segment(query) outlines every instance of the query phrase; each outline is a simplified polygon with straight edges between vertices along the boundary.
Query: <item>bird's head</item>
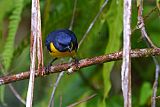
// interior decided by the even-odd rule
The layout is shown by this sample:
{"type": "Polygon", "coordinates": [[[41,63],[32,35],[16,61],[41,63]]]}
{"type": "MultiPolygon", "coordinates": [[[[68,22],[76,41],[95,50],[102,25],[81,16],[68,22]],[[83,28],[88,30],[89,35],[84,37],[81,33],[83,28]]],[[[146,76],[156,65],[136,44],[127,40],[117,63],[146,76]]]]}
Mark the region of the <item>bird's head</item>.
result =
{"type": "MultiPolygon", "coordinates": [[[[59,30],[52,32],[48,35],[46,39],[46,43],[47,49],[51,52],[58,52],[60,55],[60,51],[61,53],[66,52],[70,52],[71,54],[76,52],[78,47],[77,39],[75,35],[72,31],[65,29],[63,30],[59,30]]],[[[69,54],[65,55],[67,56],[68,55],[69,57],[69,54]]]]}

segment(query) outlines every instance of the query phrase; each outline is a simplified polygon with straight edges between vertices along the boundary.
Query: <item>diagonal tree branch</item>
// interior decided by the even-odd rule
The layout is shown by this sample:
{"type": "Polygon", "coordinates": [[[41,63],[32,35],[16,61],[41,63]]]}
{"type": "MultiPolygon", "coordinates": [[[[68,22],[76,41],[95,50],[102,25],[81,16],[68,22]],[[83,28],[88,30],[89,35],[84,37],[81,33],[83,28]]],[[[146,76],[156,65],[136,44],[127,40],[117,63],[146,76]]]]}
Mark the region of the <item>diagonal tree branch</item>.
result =
{"type": "Polygon", "coordinates": [[[22,104],[26,105],[26,104],[25,100],[21,97],[14,87],[13,88],[12,84],[8,84],[9,87],[15,96],[22,104]]]}
{"type": "MultiPolygon", "coordinates": [[[[38,73],[37,69],[35,75],[37,77],[42,77],[46,75],[53,74],[51,73],[56,73],[68,70],[69,69],[73,69],[71,70],[75,71],[81,68],[87,67],[92,65],[101,64],[107,62],[115,61],[117,60],[121,60],[122,58],[122,51],[114,53],[98,56],[95,57],[82,59],[79,61],[78,68],[74,62],[68,63],[59,64],[51,66],[50,70],[49,72],[45,72],[44,75],[42,75],[38,74],[38,73]]],[[[130,52],[131,58],[133,58],[147,57],[151,56],[160,55],[160,48],[146,48],[144,49],[137,49],[131,50],[131,54],[130,52]]],[[[16,74],[5,76],[0,78],[0,85],[6,84],[22,80],[30,78],[29,77],[29,73],[30,73],[28,70],[27,72],[23,72],[16,74]]]]}
{"type": "Polygon", "coordinates": [[[72,16],[69,28],[69,30],[72,30],[75,17],[76,10],[77,4],[77,0],[74,1],[74,6],[72,16]]]}
{"type": "Polygon", "coordinates": [[[94,94],[90,96],[89,96],[86,98],[82,100],[69,105],[69,106],[66,107],[75,107],[80,104],[84,102],[88,102],[86,101],[90,100],[96,96],[98,94],[94,94]]]}
{"type": "MultiPolygon", "coordinates": [[[[147,20],[153,13],[154,12],[157,10],[157,7],[155,7],[152,9],[145,15],[143,20],[146,21],[147,21],[147,20]]],[[[139,29],[139,25],[138,24],[132,29],[132,33],[131,34],[137,30],[139,29]]],[[[137,2],[139,2],[138,0],[137,2]]]]}
{"type": "MultiPolygon", "coordinates": [[[[108,2],[108,0],[105,0],[97,14],[93,20],[90,24],[86,32],[83,36],[80,42],[79,43],[79,49],[82,44],[84,40],[87,36],[90,31],[97,20],[100,15],[107,4],[108,2]]],[[[51,107],[53,99],[54,99],[54,94],[59,82],[60,81],[62,76],[63,76],[65,71],[62,71],[57,78],[57,79],[53,88],[53,92],[52,93],[49,105],[49,107],[51,107]]],[[[75,17],[76,8],[77,4],[77,0],[75,0],[74,3],[74,7],[71,21],[69,29],[72,30],[75,17]]],[[[69,63],[71,61],[71,57],[70,59],[69,63]]]]}
{"type": "MultiPolygon", "coordinates": [[[[151,40],[148,35],[145,28],[144,19],[142,15],[143,11],[143,0],[141,0],[136,4],[140,4],[138,6],[138,27],[139,27],[141,31],[141,35],[144,41],[146,42],[147,46],[151,48],[152,47],[156,48],[156,47],[151,40]]],[[[154,56],[152,56],[152,58],[154,62],[156,68],[155,75],[155,79],[153,87],[153,92],[151,100],[152,106],[152,107],[156,107],[156,96],[158,84],[159,73],[160,71],[160,67],[158,59],[154,56]]]]}
{"type": "MultiPolygon", "coordinates": [[[[61,79],[64,74],[65,71],[61,71],[63,72],[60,72],[53,87],[53,89],[49,103],[48,107],[50,107],[54,106],[54,102],[53,101],[56,90],[59,83],[61,79]]],[[[69,28],[69,30],[72,30],[75,17],[76,10],[77,4],[77,0],[74,1],[74,6],[71,20],[69,28]]],[[[70,63],[71,59],[71,57],[69,60],[70,63]]]]}
{"type": "Polygon", "coordinates": [[[105,0],[100,9],[96,16],[95,16],[93,20],[90,24],[87,30],[79,43],[79,48],[83,42],[92,28],[100,15],[104,9],[108,2],[108,0],[105,0]]]}

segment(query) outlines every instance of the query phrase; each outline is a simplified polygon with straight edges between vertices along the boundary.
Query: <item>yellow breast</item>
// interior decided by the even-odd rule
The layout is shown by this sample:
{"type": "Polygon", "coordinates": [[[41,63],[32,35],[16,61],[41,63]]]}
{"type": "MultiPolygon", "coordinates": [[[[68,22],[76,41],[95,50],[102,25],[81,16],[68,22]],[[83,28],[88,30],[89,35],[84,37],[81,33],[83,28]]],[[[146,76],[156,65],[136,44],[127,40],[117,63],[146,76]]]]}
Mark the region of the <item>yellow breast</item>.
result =
{"type": "Polygon", "coordinates": [[[69,57],[74,56],[75,56],[76,53],[75,50],[74,50],[70,52],[69,51],[63,52],[58,51],[55,47],[51,41],[50,46],[50,48],[52,52],[48,52],[52,55],[50,56],[57,57],[66,57],[71,56],[69,57]]]}

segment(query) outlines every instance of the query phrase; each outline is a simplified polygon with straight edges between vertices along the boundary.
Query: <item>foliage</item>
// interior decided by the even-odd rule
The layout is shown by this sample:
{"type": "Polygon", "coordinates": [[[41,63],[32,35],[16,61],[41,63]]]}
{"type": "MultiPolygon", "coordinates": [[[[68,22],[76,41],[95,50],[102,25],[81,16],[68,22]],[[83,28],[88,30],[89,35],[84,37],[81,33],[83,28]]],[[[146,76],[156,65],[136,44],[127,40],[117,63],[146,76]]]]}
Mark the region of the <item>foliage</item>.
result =
{"type": "Polygon", "coordinates": [[[140,95],[140,100],[139,104],[142,105],[146,104],[147,103],[147,99],[148,101],[150,96],[151,96],[152,92],[151,84],[147,82],[144,82],[141,88],[140,95]]]}
{"type": "Polygon", "coordinates": [[[15,38],[19,23],[21,18],[21,14],[23,7],[23,0],[15,0],[14,2],[15,4],[13,9],[14,9],[12,12],[12,14],[9,18],[9,25],[8,29],[9,27],[7,39],[5,43],[4,49],[2,54],[3,60],[4,69],[7,70],[8,70],[9,66],[10,66],[13,55],[14,49],[14,44],[15,38]]]}
{"type": "MultiPolygon", "coordinates": [[[[92,107],[96,106],[103,107],[101,106],[116,107],[123,107],[123,98],[121,90],[121,82],[120,77],[121,65],[121,61],[117,61],[96,65],[81,69],[80,71],[71,75],[64,75],[59,84],[55,96],[54,102],[56,107],[60,105],[60,97],[62,97],[62,107],[64,107],[81,100],[95,93],[98,95],[93,98],[77,106],[80,107],[92,107]]],[[[1,0],[0,3],[1,10],[0,11],[0,26],[0,37],[0,64],[2,64],[5,69],[6,73],[12,73],[28,71],[30,62],[29,54],[30,30],[30,20],[31,0],[1,0]],[[5,8],[6,4],[8,8],[5,8]]],[[[123,25],[122,21],[123,15],[123,0],[110,0],[102,13],[89,33],[78,51],[78,56],[81,60],[83,58],[96,56],[121,50],[122,44],[122,35],[123,25]]],[[[132,85],[133,107],[141,106],[142,107],[150,106],[150,100],[155,71],[155,66],[151,58],[139,58],[137,59],[132,59],[132,85]]],[[[74,4],[74,0],[40,0],[41,7],[42,27],[43,44],[48,33],[54,30],[62,28],[69,28],[71,20],[74,4]]],[[[104,0],[77,0],[77,4],[73,29],[79,41],[80,41],[92,21],[103,4],[104,0]]],[[[34,107],[44,107],[48,106],[50,95],[57,75],[53,74],[43,78],[39,78],[35,80],[34,101],[34,107]]],[[[148,17],[145,20],[146,29],[151,39],[156,46],[160,46],[159,25],[159,10],[157,9],[151,13],[149,12],[157,6],[158,6],[159,0],[153,2],[148,0],[144,2],[144,16],[150,13],[148,17]]],[[[24,106],[15,97],[7,86],[0,88],[0,106],[7,104],[7,106],[18,107],[24,106]]],[[[141,34],[139,30],[137,30],[132,33],[131,41],[132,39],[132,48],[142,48],[147,47],[141,38],[141,34]]],[[[13,83],[13,85],[25,100],[28,84],[28,80],[13,83]]],[[[132,3],[132,20],[131,18],[132,30],[137,26],[137,7],[136,3],[132,3]]],[[[52,58],[46,50],[44,45],[44,60],[46,66],[52,58]]],[[[60,59],[54,63],[61,63],[60,59]]],[[[69,59],[64,58],[66,63],[69,59]]],[[[157,95],[160,94],[159,87],[157,95]]],[[[4,74],[0,73],[1,77],[4,74]]]]}
{"type": "MultiPolygon", "coordinates": [[[[116,51],[119,50],[119,49],[121,45],[121,36],[123,27],[122,24],[122,20],[123,6],[123,2],[122,0],[117,3],[116,4],[116,0],[115,1],[113,0],[110,6],[109,10],[107,10],[106,18],[109,29],[109,35],[107,45],[105,49],[105,53],[111,53],[116,51]],[[117,42],[112,42],[115,41],[117,42]],[[117,26],[118,25],[120,26],[117,26]]],[[[110,72],[111,72],[115,62],[111,62],[109,63],[105,63],[103,67],[103,71],[104,87],[104,97],[108,96],[109,91],[111,87],[111,84],[109,83],[110,79],[110,72]]]]}

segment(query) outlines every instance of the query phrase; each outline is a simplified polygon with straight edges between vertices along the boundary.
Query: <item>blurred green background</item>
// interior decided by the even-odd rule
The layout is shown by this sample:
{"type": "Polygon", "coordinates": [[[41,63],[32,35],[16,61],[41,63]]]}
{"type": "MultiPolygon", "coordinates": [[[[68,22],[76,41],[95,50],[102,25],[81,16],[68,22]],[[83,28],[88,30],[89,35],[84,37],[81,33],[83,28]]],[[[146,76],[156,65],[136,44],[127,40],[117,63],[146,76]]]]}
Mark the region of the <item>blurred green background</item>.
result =
{"type": "MultiPolygon", "coordinates": [[[[63,107],[65,107],[73,103],[81,100],[93,94],[97,94],[95,97],[88,101],[82,103],[75,107],[123,107],[123,98],[121,90],[121,79],[120,75],[121,67],[121,61],[116,61],[103,64],[96,65],[84,68],[77,72],[70,75],[65,74],[60,81],[56,92],[54,101],[55,107],[59,107],[61,102],[63,107]]],[[[0,76],[21,72],[29,70],[30,59],[29,50],[30,42],[31,0],[0,0],[0,71],[0,76]]],[[[123,0],[110,0],[103,11],[81,46],[78,51],[78,55],[79,59],[90,57],[116,52],[122,49],[122,41],[123,27],[122,23],[123,15],[123,0]]],[[[74,4],[74,0],[40,0],[42,24],[42,29],[44,60],[45,66],[53,58],[48,53],[44,45],[45,39],[48,33],[56,29],[69,28],[72,16],[74,4]]],[[[149,107],[151,104],[152,87],[155,75],[155,66],[151,57],[143,58],[132,59],[132,99],[133,107],[149,107]]],[[[77,4],[73,29],[79,42],[83,36],[104,2],[104,0],[77,0],[77,4]]],[[[53,86],[57,77],[57,74],[51,74],[51,75],[35,79],[34,98],[33,107],[47,107],[49,102],[53,86]]],[[[160,29],[160,13],[158,9],[156,9],[151,13],[149,12],[156,7],[156,1],[152,0],[145,0],[143,14],[144,16],[149,15],[145,21],[146,29],[151,39],[156,46],[160,46],[160,35],[159,37],[160,29]]],[[[0,107],[25,107],[15,96],[7,85],[2,85],[0,88],[0,107]]],[[[132,48],[145,48],[147,47],[141,36],[140,31],[136,29],[132,34],[131,40],[132,44],[132,48]]],[[[12,84],[19,94],[24,98],[25,100],[28,86],[28,80],[21,80],[12,84]]],[[[132,18],[131,23],[133,29],[137,26],[137,12],[136,1],[132,1],[132,18]]],[[[68,58],[64,58],[64,60],[59,60],[54,63],[68,62],[68,58]]],[[[160,94],[159,87],[158,89],[157,96],[160,94]]],[[[159,99],[156,106],[160,105],[159,99]]]]}

